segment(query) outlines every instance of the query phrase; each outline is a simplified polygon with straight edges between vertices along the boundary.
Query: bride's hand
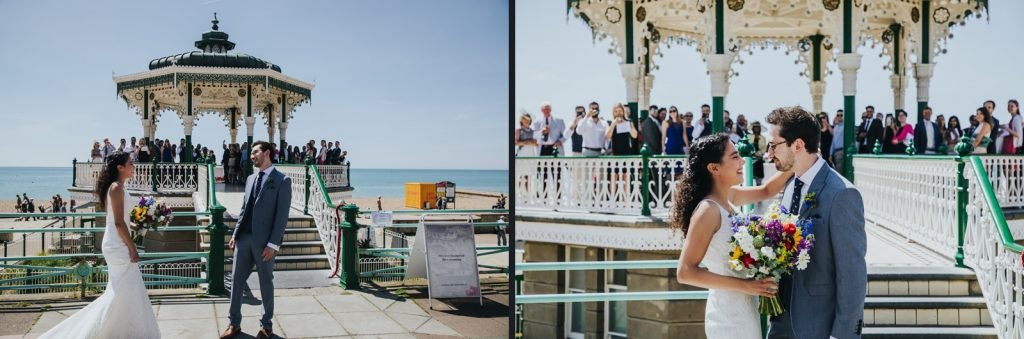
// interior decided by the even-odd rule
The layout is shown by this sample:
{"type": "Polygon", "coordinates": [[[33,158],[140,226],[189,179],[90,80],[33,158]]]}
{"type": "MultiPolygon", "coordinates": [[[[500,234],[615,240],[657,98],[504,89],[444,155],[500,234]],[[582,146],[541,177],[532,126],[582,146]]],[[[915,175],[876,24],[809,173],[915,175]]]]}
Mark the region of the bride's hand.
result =
{"type": "Polygon", "coordinates": [[[135,263],[137,263],[139,260],[139,256],[137,251],[138,250],[133,247],[132,247],[130,248],[129,249],[130,258],[130,262],[135,263]]]}
{"type": "Polygon", "coordinates": [[[744,292],[751,295],[768,297],[772,297],[776,296],[778,290],[778,286],[774,279],[769,277],[758,280],[749,280],[746,282],[744,292]]]}

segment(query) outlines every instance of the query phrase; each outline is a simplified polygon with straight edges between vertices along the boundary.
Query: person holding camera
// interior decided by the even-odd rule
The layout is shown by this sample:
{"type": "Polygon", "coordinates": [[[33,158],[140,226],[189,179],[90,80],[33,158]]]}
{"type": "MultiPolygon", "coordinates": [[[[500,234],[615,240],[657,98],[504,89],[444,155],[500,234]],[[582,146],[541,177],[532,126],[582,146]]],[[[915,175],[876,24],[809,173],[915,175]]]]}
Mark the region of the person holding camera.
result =
{"type": "Polygon", "coordinates": [[[581,121],[584,120],[586,111],[584,106],[576,106],[575,111],[575,118],[573,124],[568,128],[571,132],[571,138],[572,144],[571,148],[572,156],[581,156],[583,151],[582,150],[582,142],[583,138],[582,135],[576,132],[576,128],[581,121]]]}
{"type": "Polygon", "coordinates": [[[586,114],[586,118],[576,125],[574,132],[582,135],[582,154],[585,156],[599,156],[602,154],[606,140],[605,132],[608,127],[607,123],[599,117],[599,110],[592,109],[586,114]]]}
{"type": "Polygon", "coordinates": [[[566,128],[562,119],[555,118],[551,114],[551,105],[547,102],[543,102],[541,108],[544,117],[534,122],[534,130],[540,132],[539,143],[541,156],[552,156],[555,148],[563,149],[564,135],[566,128]]]}

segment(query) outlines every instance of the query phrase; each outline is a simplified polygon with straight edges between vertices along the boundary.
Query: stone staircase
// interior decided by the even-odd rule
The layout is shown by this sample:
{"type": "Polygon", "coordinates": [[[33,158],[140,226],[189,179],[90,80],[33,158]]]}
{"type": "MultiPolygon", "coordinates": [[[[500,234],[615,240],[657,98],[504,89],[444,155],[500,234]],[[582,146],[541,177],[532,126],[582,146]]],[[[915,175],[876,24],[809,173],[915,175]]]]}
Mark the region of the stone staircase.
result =
{"type": "Polygon", "coordinates": [[[863,338],[997,338],[984,298],[975,276],[971,270],[952,267],[933,267],[869,266],[867,297],[865,301],[863,338]]]}
{"type": "MultiPolygon", "coordinates": [[[[290,215],[284,234],[284,239],[279,252],[275,260],[274,271],[298,270],[330,269],[329,263],[313,218],[305,215],[290,215]]],[[[225,222],[228,228],[225,238],[224,253],[224,273],[229,274],[232,269],[233,250],[227,248],[227,242],[238,220],[226,215],[225,222]]],[[[200,251],[209,251],[210,233],[204,230],[199,232],[201,237],[200,251]]],[[[205,224],[210,223],[206,219],[205,224]]]]}

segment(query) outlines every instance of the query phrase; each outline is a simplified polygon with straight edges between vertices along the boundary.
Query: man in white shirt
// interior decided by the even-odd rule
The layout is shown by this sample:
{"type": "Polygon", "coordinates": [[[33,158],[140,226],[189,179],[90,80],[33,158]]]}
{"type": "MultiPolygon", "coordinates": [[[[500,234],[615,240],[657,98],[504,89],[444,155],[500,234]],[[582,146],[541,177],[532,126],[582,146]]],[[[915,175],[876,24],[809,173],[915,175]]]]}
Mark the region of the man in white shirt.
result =
{"type": "Polygon", "coordinates": [[[606,141],[606,132],[608,125],[604,120],[600,118],[597,110],[591,110],[587,115],[576,127],[575,132],[583,136],[582,146],[583,145],[582,152],[584,156],[597,156],[601,155],[606,141]]]}
{"type": "Polygon", "coordinates": [[[551,115],[551,105],[547,102],[543,102],[541,108],[543,115],[540,119],[535,120],[533,124],[533,130],[540,133],[539,137],[536,136],[541,149],[540,156],[551,156],[556,147],[561,154],[565,154],[562,146],[565,139],[564,132],[566,128],[562,119],[556,118],[551,115]]]}
{"type": "Polygon", "coordinates": [[[932,111],[930,107],[923,108],[922,117],[923,119],[916,124],[914,131],[914,141],[916,150],[918,154],[936,154],[941,138],[939,134],[938,126],[935,122],[931,121],[932,111]]]}
{"type": "Polygon", "coordinates": [[[136,137],[132,136],[130,140],[131,142],[127,145],[126,149],[129,154],[130,152],[130,158],[131,158],[133,162],[137,161],[137,155],[136,148],[137,142],[136,137]]]}

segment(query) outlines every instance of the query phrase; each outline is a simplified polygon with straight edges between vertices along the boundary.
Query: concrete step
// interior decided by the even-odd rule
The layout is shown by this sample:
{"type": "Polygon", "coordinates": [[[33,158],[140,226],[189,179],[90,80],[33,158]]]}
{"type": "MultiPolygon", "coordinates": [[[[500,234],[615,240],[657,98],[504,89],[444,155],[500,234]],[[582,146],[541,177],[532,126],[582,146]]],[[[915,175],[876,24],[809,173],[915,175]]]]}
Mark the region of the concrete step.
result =
{"type": "MultiPolygon", "coordinates": [[[[328,269],[330,265],[325,254],[314,254],[312,255],[279,255],[275,258],[274,271],[293,270],[328,269]]],[[[231,257],[225,257],[224,272],[232,272],[232,261],[231,257]]],[[[252,270],[255,272],[255,268],[252,270]]]]}
{"type": "MultiPolygon", "coordinates": [[[[321,241],[319,240],[312,241],[286,241],[281,245],[279,255],[301,255],[326,254],[321,241]]],[[[233,250],[229,249],[226,242],[224,248],[224,256],[229,257],[233,256],[233,250]]],[[[209,243],[203,243],[199,246],[201,251],[209,251],[209,243]]]]}
{"type": "Polygon", "coordinates": [[[957,327],[970,326],[979,327],[992,326],[992,321],[983,297],[868,297],[865,301],[864,319],[865,327],[894,326],[927,327],[957,327]]]}
{"type": "Polygon", "coordinates": [[[973,272],[968,269],[951,267],[873,267],[868,268],[868,286],[867,293],[868,297],[895,296],[982,296],[981,289],[973,272]]]}
{"type": "Polygon", "coordinates": [[[865,327],[863,330],[863,338],[893,338],[916,339],[949,338],[994,339],[998,338],[996,330],[990,327],[899,327],[889,326],[891,327],[865,327]]]}
{"type": "MultiPolygon", "coordinates": [[[[284,242],[303,241],[319,241],[319,231],[315,228],[286,228],[284,232],[284,242]]],[[[202,243],[209,243],[210,241],[209,231],[203,230],[200,233],[202,243]]],[[[225,235],[225,239],[229,239],[232,231],[230,229],[225,235]]]]}

